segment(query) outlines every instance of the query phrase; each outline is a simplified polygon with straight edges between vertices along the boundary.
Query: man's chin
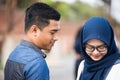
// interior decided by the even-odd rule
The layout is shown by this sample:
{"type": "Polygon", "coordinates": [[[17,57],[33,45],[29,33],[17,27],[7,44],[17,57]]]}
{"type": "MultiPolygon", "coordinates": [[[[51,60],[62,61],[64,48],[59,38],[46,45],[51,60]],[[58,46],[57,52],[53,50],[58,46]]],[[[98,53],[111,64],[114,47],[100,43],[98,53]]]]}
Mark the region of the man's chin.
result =
{"type": "Polygon", "coordinates": [[[50,53],[51,49],[45,49],[44,52],[46,53],[50,53]]]}
{"type": "Polygon", "coordinates": [[[50,52],[52,49],[52,47],[48,47],[43,49],[45,53],[50,53],[50,52]]]}
{"type": "Polygon", "coordinates": [[[50,53],[51,50],[45,50],[46,53],[50,53]]]}

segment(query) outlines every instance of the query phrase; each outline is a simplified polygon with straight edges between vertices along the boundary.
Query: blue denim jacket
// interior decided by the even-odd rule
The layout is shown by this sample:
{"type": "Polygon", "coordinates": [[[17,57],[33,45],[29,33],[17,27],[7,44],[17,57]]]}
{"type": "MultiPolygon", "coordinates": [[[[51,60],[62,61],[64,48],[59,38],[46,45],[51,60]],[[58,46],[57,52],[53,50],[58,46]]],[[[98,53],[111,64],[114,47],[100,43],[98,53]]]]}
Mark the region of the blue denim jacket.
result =
{"type": "Polygon", "coordinates": [[[4,73],[5,79],[3,80],[49,80],[49,71],[48,67],[44,58],[45,56],[45,54],[38,48],[32,43],[25,40],[22,40],[20,44],[21,45],[18,45],[10,55],[6,63],[5,70],[4,68],[4,73]]]}

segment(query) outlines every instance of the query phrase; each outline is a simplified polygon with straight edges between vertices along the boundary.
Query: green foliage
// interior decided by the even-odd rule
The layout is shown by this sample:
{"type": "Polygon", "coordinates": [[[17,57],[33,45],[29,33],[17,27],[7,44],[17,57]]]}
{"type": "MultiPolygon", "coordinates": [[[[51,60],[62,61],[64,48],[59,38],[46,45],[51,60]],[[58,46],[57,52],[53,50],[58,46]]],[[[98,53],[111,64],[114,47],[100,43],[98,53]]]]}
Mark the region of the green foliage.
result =
{"type": "Polygon", "coordinates": [[[49,4],[49,5],[53,5],[54,4],[53,1],[49,0],[38,0],[39,2],[43,2],[49,4]]]}
{"type": "MultiPolygon", "coordinates": [[[[92,16],[97,16],[102,14],[101,10],[98,8],[92,7],[87,4],[85,4],[79,1],[80,0],[76,0],[76,2],[75,2],[71,4],[70,4],[63,2],[59,1],[45,0],[17,0],[17,6],[16,7],[21,9],[25,9],[27,7],[32,3],[34,2],[32,1],[36,2],[34,1],[42,2],[46,3],[58,10],[61,14],[62,19],[70,20],[77,21],[75,20],[80,20],[88,18],[92,16]]],[[[9,0],[5,0],[7,1],[9,0]]]]}
{"type": "Polygon", "coordinates": [[[54,2],[50,0],[41,0],[41,1],[46,3],[53,7],[60,12],[62,18],[65,19],[69,19],[71,15],[75,15],[73,14],[72,13],[72,12],[70,8],[70,5],[64,2],[60,2],[58,1],[54,2]],[[67,11],[67,12],[66,13],[66,11],[67,11]]]}
{"type": "Polygon", "coordinates": [[[17,4],[18,2],[17,7],[23,9],[27,7],[28,7],[29,3],[30,5],[30,0],[17,0],[17,4]]]}
{"type": "Polygon", "coordinates": [[[79,1],[80,0],[76,0],[76,2],[75,2],[71,4],[70,4],[63,2],[58,2],[60,1],[54,2],[50,0],[47,0],[49,1],[45,3],[47,3],[56,9],[60,12],[63,19],[75,21],[78,20],[80,20],[88,18],[92,16],[96,16],[101,15],[100,10],[97,9],[99,8],[92,7],[87,4],[85,4],[79,1]]]}
{"type": "Polygon", "coordinates": [[[92,16],[96,16],[99,15],[99,11],[98,13],[97,8],[89,6],[89,5],[82,3],[78,1],[75,2],[75,3],[71,5],[71,9],[73,10],[76,15],[76,19],[81,20],[79,19],[84,19],[88,18],[92,16]]]}
{"type": "Polygon", "coordinates": [[[59,13],[60,12],[64,19],[70,19],[70,17],[72,14],[72,12],[69,6],[65,3],[60,3],[57,9],[58,9],[59,13]]]}

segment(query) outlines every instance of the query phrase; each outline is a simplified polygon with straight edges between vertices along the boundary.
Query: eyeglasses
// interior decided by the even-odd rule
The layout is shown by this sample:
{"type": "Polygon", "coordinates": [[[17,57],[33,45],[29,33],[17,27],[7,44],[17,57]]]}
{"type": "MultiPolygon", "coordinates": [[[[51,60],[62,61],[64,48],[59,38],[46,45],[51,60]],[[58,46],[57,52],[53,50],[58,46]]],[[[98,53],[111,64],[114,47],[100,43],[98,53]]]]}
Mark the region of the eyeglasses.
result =
{"type": "Polygon", "coordinates": [[[107,50],[107,45],[103,44],[96,47],[87,43],[85,45],[85,50],[88,52],[93,52],[95,49],[100,52],[103,52],[107,50]]]}

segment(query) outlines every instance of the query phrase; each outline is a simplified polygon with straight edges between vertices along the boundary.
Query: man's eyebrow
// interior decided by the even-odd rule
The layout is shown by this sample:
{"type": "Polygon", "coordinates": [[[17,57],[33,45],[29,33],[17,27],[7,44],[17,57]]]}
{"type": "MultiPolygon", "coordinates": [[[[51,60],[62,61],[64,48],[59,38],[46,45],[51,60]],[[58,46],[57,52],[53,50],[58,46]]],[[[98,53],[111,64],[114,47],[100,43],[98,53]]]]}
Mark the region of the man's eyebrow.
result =
{"type": "Polygon", "coordinates": [[[55,32],[60,31],[58,29],[54,29],[50,31],[55,32]]]}

